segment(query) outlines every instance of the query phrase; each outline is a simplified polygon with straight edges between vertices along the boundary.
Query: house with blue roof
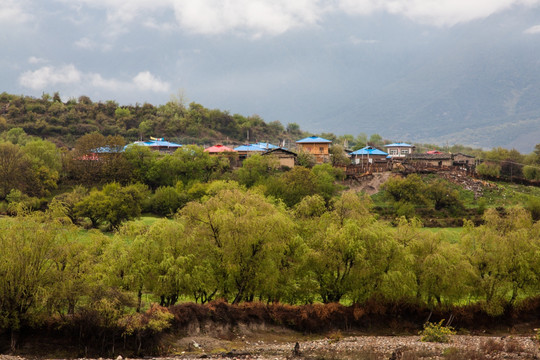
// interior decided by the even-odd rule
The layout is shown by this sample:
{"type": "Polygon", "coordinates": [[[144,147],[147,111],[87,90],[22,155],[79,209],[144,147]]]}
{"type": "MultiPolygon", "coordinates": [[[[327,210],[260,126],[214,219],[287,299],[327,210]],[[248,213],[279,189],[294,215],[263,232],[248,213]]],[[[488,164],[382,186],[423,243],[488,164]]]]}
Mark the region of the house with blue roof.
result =
{"type": "Polygon", "coordinates": [[[267,150],[263,148],[253,144],[250,144],[246,145],[242,145],[234,148],[234,149],[238,154],[238,159],[241,161],[252,155],[257,154],[261,154],[267,151],[267,150]]]}
{"type": "Polygon", "coordinates": [[[404,158],[408,155],[414,152],[415,146],[407,143],[394,143],[392,144],[388,144],[384,146],[387,150],[388,156],[393,159],[395,158],[400,159],[404,158]]]}
{"type": "Polygon", "coordinates": [[[353,164],[359,164],[365,162],[372,163],[375,161],[385,161],[388,155],[389,154],[372,146],[367,146],[357,150],[350,153],[351,160],[353,164]]]}
{"type": "Polygon", "coordinates": [[[139,146],[144,146],[156,151],[168,153],[172,153],[178,149],[182,147],[182,145],[176,143],[163,140],[163,138],[158,139],[154,139],[147,141],[136,141],[132,143],[125,146],[124,149],[130,146],[136,145],[139,146]]]}
{"type": "Polygon", "coordinates": [[[298,150],[307,152],[313,155],[316,159],[317,163],[330,162],[329,147],[332,141],[316,136],[311,136],[306,138],[296,141],[296,145],[298,150]]]}
{"type": "Polygon", "coordinates": [[[256,146],[257,146],[261,148],[266,150],[277,149],[280,147],[275,145],[274,145],[270,143],[264,142],[257,142],[259,143],[250,144],[256,146]]]}

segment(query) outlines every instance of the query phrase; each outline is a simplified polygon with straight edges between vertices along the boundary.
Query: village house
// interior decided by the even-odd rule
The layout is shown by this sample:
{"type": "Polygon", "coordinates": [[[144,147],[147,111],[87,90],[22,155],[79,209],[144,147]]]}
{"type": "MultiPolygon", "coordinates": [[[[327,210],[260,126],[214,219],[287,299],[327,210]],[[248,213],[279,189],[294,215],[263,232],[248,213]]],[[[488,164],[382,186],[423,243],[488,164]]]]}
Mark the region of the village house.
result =
{"type": "Polygon", "coordinates": [[[405,161],[426,167],[449,167],[453,165],[453,161],[452,154],[446,153],[413,153],[409,154],[405,157],[405,161]]]}
{"type": "Polygon", "coordinates": [[[476,164],[476,161],[474,156],[461,153],[455,153],[457,154],[453,154],[453,165],[456,166],[472,166],[476,164]]]}
{"type": "Polygon", "coordinates": [[[149,149],[163,153],[172,153],[183,146],[179,144],[167,141],[162,138],[152,139],[148,141],[136,141],[132,143],[125,146],[124,149],[128,147],[133,145],[142,146],[148,147],[149,149]]]}
{"type": "Polygon", "coordinates": [[[248,145],[244,145],[236,147],[234,149],[238,154],[238,159],[241,161],[252,155],[257,154],[261,154],[265,152],[266,150],[256,145],[250,144],[248,145]]]}
{"type": "Polygon", "coordinates": [[[367,146],[357,150],[350,153],[351,161],[354,164],[359,164],[365,162],[372,163],[376,161],[386,161],[387,155],[389,154],[372,146],[367,146]]]}
{"type": "Polygon", "coordinates": [[[329,151],[329,147],[332,142],[329,140],[316,136],[312,136],[296,141],[297,149],[305,151],[313,155],[316,159],[317,163],[329,162],[330,158],[329,151]]]}
{"type": "Polygon", "coordinates": [[[263,149],[268,150],[280,148],[279,146],[270,143],[264,142],[260,142],[251,144],[251,145],[257,146],[263,149]]]}
{"type": "Polygon", "coordinates": [[[417,153],[413,153],[406,156],[405,161],[413,164],[422,166],[427,167],[447,167],[458,166],[462,167],[471,168],[475,165],[475,157],[473,156],[460,153],[453,154],[451,153],[444,153],[437,151],[438,152],[417,153]]]}
{"type": "Polygon", "coordinates": [[[394,144],[389,144],[385,145],[386,151],[389,155],[390,158],[395,159],[400,159],[404,158],[409,154],[413,153],[415,146],[410,144],[404,143],[392,143],[394,144]]]}
{"type": "Polygon", "coordinates": [[[281,148],[277,148],[276,146],[276,148],[269,150],[264,153],[263,152],[263,156],[269,156],[267,155],[276,156],[278,159],[281,167],[284,168],[293,168],[295,165],[297,154],[291,151],[281,148]]]}

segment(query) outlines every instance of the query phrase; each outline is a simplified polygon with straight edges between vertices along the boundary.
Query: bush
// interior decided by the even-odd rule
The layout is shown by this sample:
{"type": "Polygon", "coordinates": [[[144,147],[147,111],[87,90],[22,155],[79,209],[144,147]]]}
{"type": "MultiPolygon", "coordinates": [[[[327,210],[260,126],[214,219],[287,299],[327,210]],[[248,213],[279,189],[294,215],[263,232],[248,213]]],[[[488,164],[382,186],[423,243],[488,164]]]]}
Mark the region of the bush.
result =
{"type": "Polygon", "coordinates": [[[500,176],[501,171],[501,167],[500,166],[496,164],[483,163],[479,165],[478,165],[476,169],[477,174],[483,176],[483,175],[488,176],[496,177],[500,176]]]}
{"type": "Polygon", "coordinates": [[[433,323],[427,322],[429,323],[424,324],[424,330],[420,332],[421,337],[421,341],[426,342],[433,342],[446,343],[450,341],[450,336],[456,333],[452,327],[447,326],[443,326],[444,319],[437,323],[433,323]]]}
{"type": "Polygon", "coordinates": [[[525,206],[525,207],[530,213],[533,220],[536,221],[540,220],[540,198],[536,197],[530,197],[527,202],[525,206]]]}
{"type": "Polygon", "coordinates": [[[531,180],[540,180],[540,168],[536,167],[538,166],[532,166],[528,165],[523,167],[523,174],[526,179],[531,180]]]}
{"type": "Polygon", "coordinates": [[[174,187],[159,187],[155,192],[150,201],[150,206],[153,214],[158,214],[164,216],[169,216],[176,213],[177,210],[182,207],[187,203],[187,198],[185,194],[178,193],[174,187]]]}

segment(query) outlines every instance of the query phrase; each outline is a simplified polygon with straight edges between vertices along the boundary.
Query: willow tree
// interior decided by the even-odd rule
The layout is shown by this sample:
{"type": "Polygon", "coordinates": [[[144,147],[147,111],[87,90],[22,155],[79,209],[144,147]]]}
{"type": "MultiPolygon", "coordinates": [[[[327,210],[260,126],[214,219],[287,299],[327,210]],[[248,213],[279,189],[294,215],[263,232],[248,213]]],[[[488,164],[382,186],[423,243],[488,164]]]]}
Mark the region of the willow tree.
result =
{"type": "Polygon", "coordinates": [[[500,214],[496,209],[488,209],[484,215],[484,225],[475,228],[469,222],[461,242],[468,259],[474,270],[474,284],[477,296],[484,301],[487,310],[492,313],[497,314],[502,312],[506,304],[512,305],[521,293],[526,293],[532,290],[537,286],[540,267],[538,256],[540,249],[540,239],[538,225],[533,225],[530,214],[522,208],[511,208],[500,214]]]}
{"type": "Polygon", "coordinates": [[[16,345],[18,331],[22,326],[35,320],[35,316],[45,302],[47,296],[55,284],[57,268],[53,266],[57,252],[57,241],[58,225],[54,222],[47,222],[35,215],[30,216],[21,216],[0,222],[0,274],[0,329],[8,329],[11,333],[11,347],[13,351],[16,345]]]}
{"type": "Polygon", "coordinates": [[[258,193],[233,188],[222,190],[200,202],[189,203],[180,211],[180,219],[184,221],[193,253],[197,255],[201,265],[205,263],[213,267],[211,274],[220,296],[232,299],[234,304],[244,300],[252,300],[266,288],[277,284],[279,263],[283,260],[285,246],[294,236],[293,224],[282,206],[274,204],[258,193]]]}

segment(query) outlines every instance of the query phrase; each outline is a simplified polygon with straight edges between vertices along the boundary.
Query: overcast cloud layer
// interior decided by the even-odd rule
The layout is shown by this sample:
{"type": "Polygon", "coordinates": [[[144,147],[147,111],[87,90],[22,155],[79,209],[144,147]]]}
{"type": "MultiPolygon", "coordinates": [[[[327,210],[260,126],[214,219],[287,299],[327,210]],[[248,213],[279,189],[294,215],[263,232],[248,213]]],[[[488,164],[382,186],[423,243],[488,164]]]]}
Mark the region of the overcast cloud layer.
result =
{"type": "MultiPolygon", "coordinates": [[[[0,0],[0,67],[1,91],[38,96],[59,91],[63,98],[86,95],[97,101],[112,99],[124,104],[148,102],[158,105],[167,102],[171,94],[183,91],[189,100],[247,115],[257,113],[268,121],[297,122],[309,130],[311,118],[321,111],[315,105],[328,109],[346,105],[346,96],[351,102],[377,84],[388,84],[391,77],[406,76],[399,70],[450,40],[450,35],[473,24],[507,13],[517,14],[512,25],[501,23],[496,26],[510,26],[523,39],[540,39],[540,22],[526,15],[540,8],[540,0],[219,0],[0,0]],[[349,94],[356,85],[358,93],[349,94]],[[349,95],[341,93],[346,87],[349,95]]],[[[460,41],[467,43],[470,36],[464,33],[460,41]]],[[[312,129],[339,132],[330,127],[323,129],[312,129]]]]}

